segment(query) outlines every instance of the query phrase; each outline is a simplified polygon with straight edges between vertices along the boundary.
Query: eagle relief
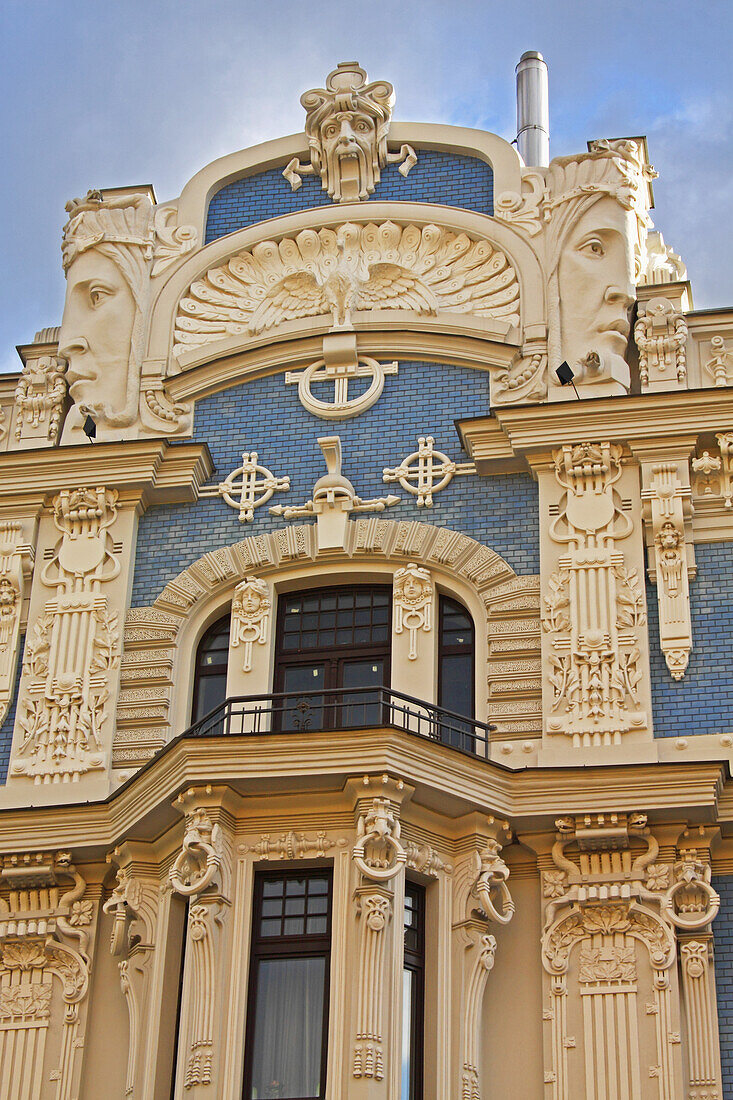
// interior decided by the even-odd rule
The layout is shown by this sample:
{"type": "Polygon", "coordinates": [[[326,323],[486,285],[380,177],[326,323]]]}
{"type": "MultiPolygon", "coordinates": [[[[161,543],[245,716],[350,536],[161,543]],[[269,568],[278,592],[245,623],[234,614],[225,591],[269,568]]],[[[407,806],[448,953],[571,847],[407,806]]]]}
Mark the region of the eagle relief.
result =
{"type": "Polygon", "coordinates": [[[477,239],[431,224],[421,227],[388,221],[363,225],[348,222],[334,228],[306,229],[292,237],[261,242],[248,251],[239,253],[194,282],[178,305],[173,352],[178,356],[190,350],[238,334],[254,336],[283,322],[306,317],[331,314],[334,328],[350,328],[354,310],[408,310],[422,314],[461,313],[501,320],[509,328],[519,324],[520,291],[516,271],[504,252],[484,239],[477,239]]]}

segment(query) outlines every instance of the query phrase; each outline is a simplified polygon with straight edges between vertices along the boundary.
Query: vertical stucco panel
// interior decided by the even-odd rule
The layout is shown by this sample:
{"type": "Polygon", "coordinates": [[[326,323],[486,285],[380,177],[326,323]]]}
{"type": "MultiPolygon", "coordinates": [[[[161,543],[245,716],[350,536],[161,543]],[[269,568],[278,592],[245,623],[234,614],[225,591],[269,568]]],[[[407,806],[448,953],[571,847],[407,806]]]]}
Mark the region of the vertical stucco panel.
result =
{"type": "Polygon", "coordinates": [[[105,914],[100,910],[99,923],[95,943],[91,974],[90,999],[87,1032],[85,1040],[80,1100],[98,1100],[102,1097],[113,1098],[124,1097],[129,1037],[129,1019],[124,997],[121,989],[118,968],[119,959],[113,956],[109,949],[113,920],[113,914],[105,914]]]}
{"type": "Polygon", "coordinates": [[[513,919],[505,926],[492,925],[490,931],[496,937],[497,945],[494,968],[489,976],[484,999],[483,1022],[483,1075],[487,1097],[540,1098],[543,1094],[542,969],[540,954],[541,923],[540,918],[541,905],[539,877],[510,877],[510,886],[516,909],[513,919]]]}

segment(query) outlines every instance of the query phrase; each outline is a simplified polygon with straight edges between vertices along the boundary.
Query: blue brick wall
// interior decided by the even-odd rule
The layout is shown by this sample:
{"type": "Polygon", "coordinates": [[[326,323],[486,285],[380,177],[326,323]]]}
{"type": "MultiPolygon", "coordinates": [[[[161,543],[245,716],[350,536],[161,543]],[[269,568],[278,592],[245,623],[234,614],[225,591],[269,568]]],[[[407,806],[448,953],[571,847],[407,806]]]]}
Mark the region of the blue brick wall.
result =
{"type": "Polygon", "coordinates": [[[22,660],[25,637],[21,636],[19,640],[19,656],[16,673],[13,695],[13,699],[0,731],[0,782],[5,782],[8,768],[17,703],[19,687],[22,669],[22,660]]]}
{"type": "Polygon", "coordinates": [[[721,907],[718,915],[713,923],[715,974],[721,1053],[723,1088],[723,1100],[733,1100],[733,876],[714,876],[712,882],[721,897],[721,907]]]}
{"type": "Polygon", "coordinates": [[[658,606],[656,586],[647,584],[649,622],[653,718],[656,736],[679,736],[733,732],[733,662],[730,657],[733,647],[733,542],[695,544],[695,555],[698,569],[697,576],[690,584],[690,595],[693,647],[683,681],[674,682],[667,668],[659,644],[658,606]]]}
{"type": "MultiPolygon", "coordinates": [[[[382,172],[380,181],[372,198],[379,201],[427,202],[467,209],[489,215],[493,215],[493,172],[489,165],[475,158],[432,151],[419,151],[417,163],[406,178],[399,174],[397,164],[388,165],[382,172]]],[[[328,194],[322,189],[320,177],[303,176],[301,188],[294,192],[281,174],[285,165],[228,183],[214,194],[210,202],[207,217],[205,240],[206,244],[234,231],[267,219],[294,212],[331,204],[328,194]]]]}
{"type": "Polygon", "coordinates": [[[461,475],[435,497],[433,509],[417,508],[415,500],[397,484],[383,484],[382,468],[393,467],[415,450],[419,434],[433,434],[436,448],[457,460],[462,459],[454,419],[487,413],[489,406],[489,377],[485,372],[434,364],[400,362],[398,376],[387,376],[383,395],[369,411],[349,420],[325,421],[307,413],[299,403],[296,384],[285,385],[284,373],[242,384],[196,403],[194,439],[208,442],[217,468],[216,484],[241,464],[242,451],[258,451],[260,462],[278,476],[290,475],[291,491],[276,494],[270,503],[257,509],[253,523],[239,524],[238,514],[220,499],[202,500],[194,505],[174,505],[152,508],[140,520],[132,601],[132,607],[151,603],[167,582],[208,551],[286,525],[268,512],[270,504],[300,504],[311,498],[314,481],[326,471],[317,436],[337,434],[341,437],[345,475],[351,479],[358,495],[365,499],[392,493],[402,496],[402,502],[387,512],[393,520],[418,520],[458,530],[495,549],[518,574],[539,573],[539,547],[537,486],[527,474],[488,478],[461,475]]]}

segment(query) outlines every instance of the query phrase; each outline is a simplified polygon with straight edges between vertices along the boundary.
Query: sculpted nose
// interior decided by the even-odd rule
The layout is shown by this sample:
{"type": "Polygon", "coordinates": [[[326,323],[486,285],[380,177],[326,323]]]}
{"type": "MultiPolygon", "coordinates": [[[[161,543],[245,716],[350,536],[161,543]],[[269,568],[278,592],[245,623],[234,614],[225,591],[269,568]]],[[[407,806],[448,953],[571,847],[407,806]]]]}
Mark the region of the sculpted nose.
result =
{"type": "Polygon", "coordinates": [[[608,287],[604,296],[605,301],[615,305],[622,305],[625,309],[629,309],[633,304],[635,300],[634,287],[630,284],[623,286],[616,285],[608,287]]]}

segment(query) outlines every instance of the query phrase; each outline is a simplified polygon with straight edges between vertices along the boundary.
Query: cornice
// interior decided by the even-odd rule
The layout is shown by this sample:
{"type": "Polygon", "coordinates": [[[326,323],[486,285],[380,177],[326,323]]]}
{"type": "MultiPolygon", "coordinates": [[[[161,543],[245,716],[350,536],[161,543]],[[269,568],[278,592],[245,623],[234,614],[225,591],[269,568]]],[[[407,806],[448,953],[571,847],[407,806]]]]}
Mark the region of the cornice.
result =
{"type": "Polygon", "coordinates": [[[312,794],[342,791],[349,777],[387,774],[404,777],[415,787],[414,804],[452,820],[469,813],[497,814],[510,819],[516,829],[548,828],[559,814],[643,810],[659,821],[681,818],[698,823],[714,820],[723,786],[725,763],[716,761],[575,768],[524,769],[515,773],[492,762],[473,758],[440,745],[390,729],[372,729],[341,733],[336,744],[332,734],[297,734],[177,740],[104,802],[49,807],[29,806],[0,810],[0,852],[16,850],[21,836],[23,848],[71,847],[94,856],[124,839],[153,841],[178,819],[170,804],[181,789],[190,785],[217,784],[228,786],[240,794],[261,796],[269,790],[306,800],[312,794]]]}
{"type": "Polygon", "coordinates": [[[196,500],[198,487],[212,475],[213,463],[207,445],[203,443],[169,443],[166,439],[138,440],[4,452],[0,456],[0,511],[5,512],[13,508],[41,507],[49,494],[86,484],[101,484],[119,490],[124,501],[137,502],[144,508],[151,504],[196,500]]]}
{"type": "Polygon", "coordinates": [[[490,416],[457,421],[457,428],[463,446],[477,465],[479,473],[503,472],[509,463],[518,459],[531,463],[532,458],[566,444],[597,440],[622,443],[640,451],[648,444],[655,447],[663,442],[676,449],[683,448],[699,434],[733,430],[733,386],[713,389],[578,400],[538,405],[494,408],[490,416]]]}

